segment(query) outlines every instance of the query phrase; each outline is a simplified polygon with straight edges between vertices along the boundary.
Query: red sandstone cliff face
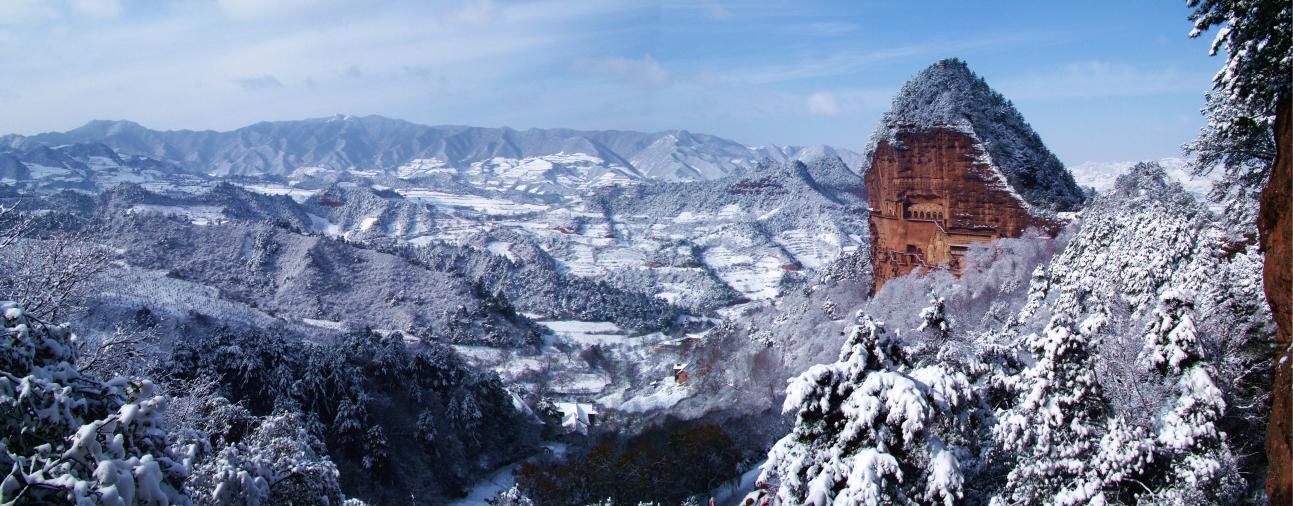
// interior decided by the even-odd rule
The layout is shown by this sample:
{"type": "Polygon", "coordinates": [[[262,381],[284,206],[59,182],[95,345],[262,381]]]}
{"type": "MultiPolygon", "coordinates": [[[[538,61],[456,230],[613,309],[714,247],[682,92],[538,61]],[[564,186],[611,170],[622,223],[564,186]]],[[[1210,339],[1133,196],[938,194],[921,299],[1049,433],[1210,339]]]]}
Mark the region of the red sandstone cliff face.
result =
{"type": "Polygon", "coordinates": [[[1293,104],[1287,98],[1279,108],[1276,125],[1277,155],[1266,187],[1261,196],[1258,227],[1261,233],[1261,244],[1265,255],[1264,272],[1264,289],[1278,328],[1277,332],[1271,418],[1267,427],[1267,453],[1269,462],[1267,488],[1270,504],[1293,504],[1293,151],[1293,104]]]}
{"type": "Polygon", "coordinates": [[[1055,224],[1030,213],[1018,196],[1012,193],[1002,178],[983,162],[982,150],[968,134],[952,129],[937,128],[915,132],[901,131],[897,136],[901,149],[883,141],[876,147],[865,180],[869,200],[873,263],[877,292],[885,281],[909,273],[918,268],[946,266],[954,273],[959,273],[961,258],[970,245],[1005,237],[1018,237],[1030,226],[1052,228],[1055,224]]]}

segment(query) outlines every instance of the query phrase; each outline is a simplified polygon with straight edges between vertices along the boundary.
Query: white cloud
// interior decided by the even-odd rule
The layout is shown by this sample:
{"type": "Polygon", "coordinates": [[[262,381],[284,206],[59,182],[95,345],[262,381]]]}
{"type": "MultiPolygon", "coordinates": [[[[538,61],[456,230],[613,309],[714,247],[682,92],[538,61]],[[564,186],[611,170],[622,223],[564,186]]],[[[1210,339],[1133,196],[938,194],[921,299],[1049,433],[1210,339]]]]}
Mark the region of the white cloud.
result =
{"type": "Polygon", "coordinates": [[[1003,36],[992,35],[954,40],[932,41],[900,46],[860,49],[852,45],[828,47],[822,55],[802,57],[788,62],[738,68],[723,72],[724,80],[754,84],[773,84],[793,81],[855,75],[871,65],[887,61],[907,59],[920,59],[937,55],[945,55],[976,48],[1012,44],[1027,40],[1030,36],[1026,34],[1014,34],[1003,36]]]}
{"type": "Polygon", "coordinates": [[[449,24],[461,26],[483,25],[493,21],[500,16],[501,11],[492,0],[466,0],[460,7],[446,12],[442,19],[449,24]]]}
{"type": "Polygon", "coordinates": [[[1173,68],[1149,68],[1127,64],[1093,61],[1056,65],[1042,72],[1035,72],[991,83],[1005,95],[1016,100],[1144,96],[1183,93],[1198,94],[1210,84],[1203,75],[1191,75],[1173,68]]]}
{"type": "Polygon", "coordinates": [[[7,25],[18,25],[29,22],[51,18],[58,16],[59,10],[53,2],[41,0],[5,0],[0,2],[0,26],[7,25]]]}
{"type": "Polygon", "coordinates": [[[577,69],[585,69],[611,76],[637,86],[648,89],[657,89],[668,85],[671,81],[671,74],[650,55],[645,55],[640,59],[635,59],[619,57],[586,60],[576,65],[577,69]]]}
{"type": "Polygon", "coordinates": [[[840,114],[840,109],[836,95],[828,91],[819,91],[809,95],[806,100],[807,109],[810,114],[822,116],[835,116],[840,114]]]}
{"type": "MultiPolygon", "coordinates": [[[[588,0],[542,0],[519,3],[450,0],[432,5],[420,1],[385,4],[380,8],[337,0],[207,0],[177,3],[134,18],[129,7],[111,24],[72,11],[72,0],[42,1],[0,0],[0,43],[6,72],[0,72],[0,88],[6,95],[5,115],[0,115],[0,133],[30,133],[73,128],[95,118],[128,118],[158,128],[233,128],[263,120],[326,116],[339,112],[389,115],[424,121],[482,122],[514,116],[518,109],[533,107],[535,86],[567,77],[570,61],[589,57],[602,49],[588,41],[604,35],[604,19],[624,15],[641,6],[588,0]],[[499,107],[500,97],[516,95],[517,106],[499,107]],[[7,26],[13,19],[24,19],[22,26],[7,26]]],[[[656,86],[669,82],[669,74],[652,58],[608,63],[602,72],[618,72],[619,78],[656,86]]],[[[111,7],[97,13],[111,16],[111,7]]]]}
{"type": "Polygon", "coordinates": [[[711,18],[718,20],[728,20],[734,17],[732,11],[718,1],[711,0],[703,3],[707,12],[711,18]]]}
{"type": "Polygon", "coordinates": [[[253,19],[273,17],[299,13],[310,10],[319,9],[328,5],[332,0],[217,0],[217,5],[227,16],[237,19],[253,19]]]}
{"type": "Polygon", "coordinates": [[[279,88],[284,86],[276,77],[269,75],[265,75],[258,77],[237,79],[235,80],[243,89],[251,91],[279,88]]]}
{"type": "Polygon", "coordinates": [[[120,15],[122,8],[120,0],[71,0],[70,5],[72,11],[78,14],[98,18],[114,18],[120,15]]]}

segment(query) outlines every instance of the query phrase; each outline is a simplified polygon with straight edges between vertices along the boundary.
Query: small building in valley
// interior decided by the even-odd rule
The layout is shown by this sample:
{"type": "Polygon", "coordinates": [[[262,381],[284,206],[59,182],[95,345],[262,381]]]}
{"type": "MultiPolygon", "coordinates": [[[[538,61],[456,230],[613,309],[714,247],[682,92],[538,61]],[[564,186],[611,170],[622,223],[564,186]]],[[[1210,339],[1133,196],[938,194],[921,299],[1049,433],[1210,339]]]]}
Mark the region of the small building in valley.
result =
{"type": "Polygon", "coordinates": [[[565,431],[587,435],[589,431],[598,421],[599,413],[594,405],[581,403],[564,402],[554,404],[562,414],[562,426],[565,431]]]}

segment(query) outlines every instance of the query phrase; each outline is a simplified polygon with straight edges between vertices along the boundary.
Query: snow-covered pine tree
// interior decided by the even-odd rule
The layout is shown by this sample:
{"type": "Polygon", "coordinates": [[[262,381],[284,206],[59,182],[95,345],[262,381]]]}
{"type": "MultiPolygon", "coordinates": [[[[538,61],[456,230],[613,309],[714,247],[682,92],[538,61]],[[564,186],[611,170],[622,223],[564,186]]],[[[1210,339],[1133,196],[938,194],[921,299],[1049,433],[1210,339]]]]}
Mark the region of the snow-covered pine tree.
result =
{"type": "Polygon", "coordinates": [[[921,324],[916,330],[923,331],[927,330],[933,333],[937,338],[946,339],[950,334],[950,324],[947,317],[945,307],[945,300],[941,297],[931,297],[930,306],[922,309],[919,315],[921,320],[921,324]]]}
{"type": "Polygon", "coordinates": [[[922,308],[918,314],[918,325],[913,336],[908,339],[908,351],[914,362],[918,364],[953,362],[961,357],[953,357],[964,350],[950,342],[952,337],[951,326],[943,298],[939,296],[930,294],[929,306],[922,308]]]}
{"type": "Polygon", "coordinates": [[[1190,167],[1195,174],[1206,174],[1220,166],[1224,173],[1210,197],[1223,204],[1229,223],[1243,234],[1254,234],[1257,195],[1264,185],[1275,157],[1274,120],[1281,100],[1288,100],[1293,76],[1293,5],[1283,0],[1187,0],[1194,26],[1189,37],[1200,37],[1207,29],[1218,28],[1210,49],[1210,55],[1217,55],[1224,49],[1226,61],[1213,80],[1213,90],[1205,95],[1206,104],[1201,111],[1208,121],[1194,141],[1183,146],[1190,157],[1190,167]]]}
{"type": "Polygon", "coordinates": [[[380,425],[372,425],[366,432],[363,446],[364,450],[363,456],[361,462],[364,468],[372,472],[377,472],[384,471],[389,464],[389,444],[384,431],[380,425]]]}
{"type": "Polygon", "coordinates": [[[1098,499],[1100,490],[1087,490],[1061,496],[1061,492],[1085,476],[1091,459],[1097,454],[1106,409],[1094,371],[1092,354],[1097,338],[1094,331],[1099,325],[1081,324],[1083,332],[1075,332],[1071,320],[1062,315],[1054,317],[1041,334],[1030,334],[1023,341],[1035,358],[1035,364],[1023,371],[1017,386],[1019,394],[1016,404],[998,413],[998,423],[993,430],[996,441],[1008,460],[1015,463],[1000,494],[992,500],[994,504],[1044,504],[1060,502],[1074,504],[1098,499]]]}
{"type": "Polygon", "coordinates": [[[1201,130],[1197,139],[1183,146],[1184,153],[1189,156],[1189,168],[1195,174],[1207,174],[1219,167],[1224,167],[1222,176],[1213,184],[1209,199],[1222,205],[1223,214],[1233,234],[1239,237],[1247,236],[1251,239],[1256,230],[1257,196],[1265,182],[1269,167],[1275,157],[1275,144],[1273,132],[1274,116],[1257,112],[1251,103],[1244,101],[1228,101],[1225,94],[1209,93],[1202,111],[1208,122],[1201,130]]]}
{"type": "MultiPolygon", "coordinates": [[[[1169,291],[1164,293],[1146,330],[1145,345],[1140,357],[1141,364],[1151,371],[1153,379],[1168,385],[1173,393],[1164,397],[1148,393],[1143,397],[1144,408],[1155,413],[1153,427],[1137,426],[1122,416],[1107,417],[1097,447],[1079,476],[1067,475],[1072,480],[1050,498],[1041,498],[1044,502],[1062,504],[1102,502],[1170,504],[1213,504],[1238,502],[1245,487],[1218,423],[1226,408],[1222,393],[1213,382],[1209,365],[1205,360],[1190,312],[1192,295],[1187,292],[1169,291]]],[[[1154,392],[1147,384],[1146,392],[1154,392]]]]}
{"type": "MultiPolygon", "coordinates": [[[[1231,103],[1248,103],[1256,118],[1273,117],[1281,99],[1288,97],[1290,81],[1293,81],[1293,5],[1281,0],[1187,0],[1187,5],[1195,10],[1189,15],[1195,26],[1189,36],[1196,37],[1215,27],[1219,28],[1210,48],[1210,54],[1216,55],[1224,48],[1227,60],[1214,78],[1214,92],[1223,95],[1221,99],[1231,103]]],[[[1232,128],[1232,124],[1224,124],[1220,126],[1224,131],[1232,128]]]]}
{"type": "Polygon", "coordinates": [[[1226,443],[1226,435],[1218,425],[1227,408],[1221,391],[1214,382],[1212,368],[1207,361],[1191,314],[1194,295],[1188,292],[1169,290],[1162,295],[1154,318],[1147,327],[1142,357],[1145,365],[1170,386],[1171,392],[1162,409],[1154,439],[1153,473],[1142,480],[1151,490],[1154,498],[1165,503],[1233,503],[1244,487],[1235,467],[1235,459],[1226,443]]]}
{"type": "Polygon", "coordinates": [[[940,420],[961,418],[960,412],[970,406],[973,393],[964,375],[936,366],[912,368],[900,341],[867,315],[851,331],[836,363],[816,365],[790,382],[783,410],[797,413],[793,431],[773,446],[759,480],[779,483],[778,496],[784,504],[886,504],[890,503],[953,504],[962,498],[964,480],[957,448],[946,443],[940,432],[940,420]]]}
{"type": "MultiPolygon", "coordinates": [[[[1269,314],[1260,291],[1259,255],[1253,247],[1229,242],[1218,218],[1169,179],[1157,163],[1141,163],[1118,180],[1113,191],[1095,196],[1084,211],[1080,228],[1064,250],[1032,277],[1027,303],[1004,333],[1028,334],[1059,317],[1068,323],[1069,333],[1087,349],[1100,394],[1090,399],[1104,406],[1100,416],[1086,421],[1091,434],[1082,441],[1100,448],[1090,453],[1089,466],[1068,476],[1069,483],[1049,492],[1080,502],[1102,495],[1108,500],[1157,497],[1170,489],[1167,466],[1184,459],[1204,459],[1221,464],[1208,494],[1232,494],[1229,466],[1237,466],[1250,474],[1260,469],[1261,462],[1251,456],[1256,443],[1239,438],[1180,449],[1165,449],[1157,439],[1178,400],[1203,410],[1203,400],[1227,400],[1210,405],[1221,413],[1209,419],[1218,432],[1261,431],[1269,378],[1254,372],[1253,364],[1262,363],[1269,338],[1269,314]],[[1146,335],[1160,335],[1155,346],[1145,347],[1146,335]],[[1201,380],[1186,384],[1181,381],[1207,376],[1209,388],[1201,380]],[[1159,365],[1149,368],[1150,356],[1157,356],[1159,365]]],[[[1031,385],[1053,373],[1037,369],[1048,364],[1034,348],[1022,357],[1034,362],[1023,375],[1007,374],[1000,383],[1031,385]]],[[[1013,413],[1026,408],[1028,392],[1022,391],[1006,401],[1013,413]]]]}

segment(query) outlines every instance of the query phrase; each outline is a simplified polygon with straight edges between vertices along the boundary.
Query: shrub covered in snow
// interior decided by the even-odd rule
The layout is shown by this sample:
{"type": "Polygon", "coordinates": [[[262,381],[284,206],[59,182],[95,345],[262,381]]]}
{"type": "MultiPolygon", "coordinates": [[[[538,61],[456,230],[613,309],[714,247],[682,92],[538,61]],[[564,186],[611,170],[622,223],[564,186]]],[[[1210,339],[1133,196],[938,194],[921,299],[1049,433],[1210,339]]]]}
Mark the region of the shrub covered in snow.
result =
{"type": "MultiPolygon", "coordinates": [[[[264,417],[255,417],[245,410],[223,402],[215,402],[207,406],[213,416],[221,412],[235,419],[222,421],[251,431],[245,435],[234,432],[213,432],[227,443],[200,462],[186,483],[196,503],[216,505],[230,504],[261,505],[286,504],[342,504],[344,500],[340,487],[338,470],[328,457],[322,442],[309,432],[297,413],[281,413],[264,417]]],[[[217,431],[226,427],[208,427],[217,431]]]]}
{"type": "Polygon", "coordinates": [[[166,504],[187,502],[182,485],[188,470],[183,457],[169,448],[162,416],[168,401],[149,380],[118,378],[108,382],[98,382],[82,376],[73,365],[76,359],[75,337],[66,326],[52,326],[28,317],[18,304],[4,301],[0,305],[3,333],[0,337],[0,467],[9,471],[0,484],[0,498],[6,502],[46,503],[55,502],[102,504],[166,504]]]}

